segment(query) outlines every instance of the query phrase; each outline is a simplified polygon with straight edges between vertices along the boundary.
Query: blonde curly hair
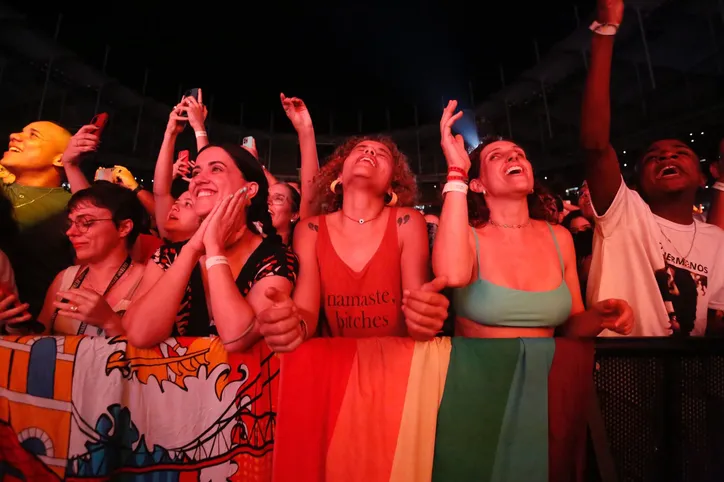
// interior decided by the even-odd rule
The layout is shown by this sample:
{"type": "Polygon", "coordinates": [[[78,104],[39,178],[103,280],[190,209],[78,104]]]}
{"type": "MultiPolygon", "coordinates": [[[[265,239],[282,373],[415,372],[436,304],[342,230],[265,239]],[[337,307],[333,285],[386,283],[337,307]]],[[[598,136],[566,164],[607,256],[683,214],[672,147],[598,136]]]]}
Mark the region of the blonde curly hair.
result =
{"type": "Polygon", "coordinates": [[[338,211],[342,205],[342,189],[337,189],[336,193],[331,192],[330,187],[331,183],[340,177],[345,161],[355,147],[363,141],[372,141],[380,143],[389,149],[392,156],[393,168],[391,188],[398,197],[397,206],[408,207],[414,206],[418,197],[417,185],[414,175],[410,169],[407,158],[398,148],[392,139],[386,136],[365,136],[363,137],[352,137],[336,148],[326,164],[317,173],[313,181],[314,187],[314,196],[312,203],[313,214],[328,214],[338,211]]]}

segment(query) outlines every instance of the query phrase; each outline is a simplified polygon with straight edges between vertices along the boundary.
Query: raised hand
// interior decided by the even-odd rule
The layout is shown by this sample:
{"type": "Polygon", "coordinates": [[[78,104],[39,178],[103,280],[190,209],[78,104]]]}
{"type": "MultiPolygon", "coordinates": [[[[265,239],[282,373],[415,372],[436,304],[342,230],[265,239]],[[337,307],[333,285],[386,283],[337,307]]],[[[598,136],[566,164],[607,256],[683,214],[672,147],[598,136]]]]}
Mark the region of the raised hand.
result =
{"type": "Polygon", "coordinates": [[[189,178],[191,171],[192,167],[192,163],[189,159],[189,151],[181,151],[177,160],[173,165],[173,179],[180,177],[188,182],[191,179],[189,178]]]}
{"type": "Polygon", "coordinates": [[[139,185],[132,173],[125,167],[116,165],[112,170],[112,182],[116,184],[120,185],[130,190],[135,190],[139,185]]]}
{"type": "Polygon", "coordinates": [[[292,123],[294,127],[298,132],[305,129],[312,129],[313,126],[310,114],[303,100],[295,97],[288,98],[282,92],[280,95],[282,106],[287,116],[292,123]]]}
{"type": "Polygon", "coordinates": [[[184,98],[181,103],[180,110],[188,115],[188,122],[195,131],[205,131],[205,121],[209,112],[203,102],[202,91],[199,87],[198,92],[198,101],[195,97],[189,96],[184,98]]]}
{"type": "Polygon", "coordinates": [[[97,134],[98,128],[94,125],[90,124],[82,127],[78,130],[76,134],[72,136],[67,147],[62,156],[62,160],[63,164],[72,165],[79,165],[83,155],[87,153],[96,151],[100,143],[100,139],[97,134]]]}
{"type": "Polygon", "coordinates": [[[273,287],[266,290],[265,296],[272,302],[271,306],[257,315],[260,333],[264,338],[270,349],[277,353],[290,352],[297,348],[307,338],[306,326],[303,322],[295,304],[289,295],[273,287]]]}
{"type": "Polygon", "coordinates": [[[180,134],[185,128],[189,121],[188,117],[180,115],[183,113],[181,108],[183,105],[183,99],[180,103],[174,106],[169,115],[169,118],[166,129],[166,135],[171,135],[176,136],[180,134]]]}
{"type": "Polygon", "coordinates": [[[628,335],[632,332],[634,324],[634,315],[630,306],[626,301],[618,299],[607,299],[594,304],[590,309],[601,320],[601,328],[610,330],[622,335],[628,335]]]}
{"type": "Polygon", "coordinates": [[[464,144],[464,138],[460,135],[454,136],[452,132],[452,125],[464,115],[462,111],[455,113],[458,104],[456,100],[451,100],[445,108],[440,121],[441,145],[448,167],[456,167],[462,169],[467,173],[469,171],[471,163],[464,144]]]}
{"type": "Polygon", "coordinates": [[[439,277],[425,284],[419,290],[407,290],[403,291],[402,308],[409,335],[415,340],[424,341],[434,338],[442,329],[444,322],[448,316],[449,300],[439,292],[445,288],[447,281],[445,277],[439,277]]]}

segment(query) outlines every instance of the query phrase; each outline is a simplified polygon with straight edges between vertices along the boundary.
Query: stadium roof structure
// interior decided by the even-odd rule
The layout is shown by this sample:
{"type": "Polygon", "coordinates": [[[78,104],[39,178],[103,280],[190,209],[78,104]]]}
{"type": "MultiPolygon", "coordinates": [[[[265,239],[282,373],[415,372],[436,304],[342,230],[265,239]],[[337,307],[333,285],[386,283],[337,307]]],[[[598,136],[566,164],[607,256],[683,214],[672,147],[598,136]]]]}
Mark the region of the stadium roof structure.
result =
{"type": "MultiPolygon", "coordinates": [[[[613,144],[620,150],[631,149],[654,137],[683,136],[687,130],[710,131],[708,142],[695,136],[683,139],[711,145],[716,134],[724,135],[724,2],[718,0],[631,0],[626,3],[625,20],[617,36],[612,83],[613,120],[612,127],[613,144]]],[[[38,118],[57,121],[72,130],[89,121],[96,112],[110,112],[111,118],[98,164],[122,163],[138,170],[152,170],[171,106],[147,97],[88,65],[78,55],[58,45],[53,39],[30,28],[23,16],[0,3],[0,127],[9,133],[38,118]]],[[[563,172],[562,177],[573,178],[580,160],[578,145],[580,108],[590,40],[589,18],[580,20],[578,28],[548,51],[537,56],[539,61],[514,79],[503,79],[500,66],[492,66],[489,75],[501,76],[501,88],[476,105],[475,112],[480,132],[508,135],[526,148],[538,172],[563,172]]],[[[295,134],[275,131],[271,122],[270,129],[258,130],[217,122],[210,116],[207,129],[214,141],[237,142],[249,134],[256,138],[260,154],[272,171],[286,178],[297,176],[298,148],[295,134]]],[[[438,126],[432,123],[389,132],[407,155],[421,182],[436,183],[446,168],[440,151],[438,126]]],[[[318,133],[321,154],[327,154],[343,137],[318,133]]],[[[180,141],[179,149],[193,146],[194,137],[190,134],[180,141]]],[[[278,122],[286,122],[280,111],[278,122]]]]}

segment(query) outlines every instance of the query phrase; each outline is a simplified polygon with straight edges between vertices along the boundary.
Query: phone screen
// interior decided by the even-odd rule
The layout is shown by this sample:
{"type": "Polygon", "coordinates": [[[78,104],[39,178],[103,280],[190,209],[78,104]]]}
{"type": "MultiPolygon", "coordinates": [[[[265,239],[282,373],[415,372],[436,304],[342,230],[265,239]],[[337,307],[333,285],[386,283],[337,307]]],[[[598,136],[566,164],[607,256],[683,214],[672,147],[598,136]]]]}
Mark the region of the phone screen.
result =
{"type": "Polygon", "coordinates": [[[184,97],[193,97],[197,100],[198,100],[198,96],[199,88],[192,88],[194,89],[187,90],[184,95],[184,97]]]}

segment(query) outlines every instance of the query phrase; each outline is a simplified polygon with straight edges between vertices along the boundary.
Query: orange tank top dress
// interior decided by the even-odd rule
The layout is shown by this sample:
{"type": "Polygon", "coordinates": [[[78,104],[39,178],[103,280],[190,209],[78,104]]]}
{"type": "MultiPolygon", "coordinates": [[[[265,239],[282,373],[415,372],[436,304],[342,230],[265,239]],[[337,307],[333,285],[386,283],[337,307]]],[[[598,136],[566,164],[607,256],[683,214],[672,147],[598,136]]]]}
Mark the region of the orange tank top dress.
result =
{"type": "Polygon", "coordinates": [[[331,241],[325,215],[319,218],[319,231],[316,249],[321,281],[321,302],[325,319],[320,320],[320,334],[328,336],[360,338],[364,337],[407,336],[407,330],[401,310],[402,289],[401,284],[401,264],[396,222],[396,208],[391,208],[383,238],[377,250],[361,271],[354,271],[340,258],[331,241]]]}

